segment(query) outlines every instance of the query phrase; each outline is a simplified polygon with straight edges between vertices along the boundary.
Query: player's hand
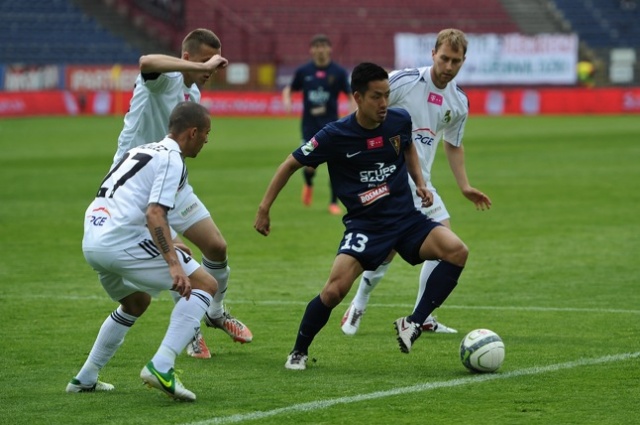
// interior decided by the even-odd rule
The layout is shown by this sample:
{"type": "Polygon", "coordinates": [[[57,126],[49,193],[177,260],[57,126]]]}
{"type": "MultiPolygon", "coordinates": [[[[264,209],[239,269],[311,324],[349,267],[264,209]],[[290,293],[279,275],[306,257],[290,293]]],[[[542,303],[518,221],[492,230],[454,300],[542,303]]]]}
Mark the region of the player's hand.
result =
{"type": "Polygon", "coordinates": [[[270,219],[268,211],[265,211],[259,208],[255,218],[254,228],[260,233],[265,236],[268,236],[270,232],[270,219]]]}
{"type": "Polygon", "coordinates": [[[191,294],[191,290],[190,279],[184,272],[181,265],[176,266],[178,267],[170,267],[170,273],[172,277],[173,281],[173,285],[171,290],[178,292],[181,296],[188,300],[191,294]]]}
{"type": "Polygon", "coordinates": [[[216,54],[205,63],[212,72],[216,72],[220,69],[226,68],[228,64],[228,60],[220,55],[216,54]]]}
{"type": "Polygon", "coordinates": [[[463,195],[472,202],[473,202],[477,210],[481,210],[490,209],[492,203],[489,197],[480,191],[472,187],[468,187],[462,191],[463,195]]]}
{"type": "Polygon", "coordinates": [[[433,194],[424,186],[422,187],[417,187],[416,192],[417,196],[421,198],[422,202],[422,206],[423,208],[430,207],[433,203],[433,194]]]}
{"type": "Polygon", "coordinates": [[[191,250],[188,246],[181,242],[174,242],[174,247],[179,249],[187,254],[191,256],[193,255],[191,250]]]}

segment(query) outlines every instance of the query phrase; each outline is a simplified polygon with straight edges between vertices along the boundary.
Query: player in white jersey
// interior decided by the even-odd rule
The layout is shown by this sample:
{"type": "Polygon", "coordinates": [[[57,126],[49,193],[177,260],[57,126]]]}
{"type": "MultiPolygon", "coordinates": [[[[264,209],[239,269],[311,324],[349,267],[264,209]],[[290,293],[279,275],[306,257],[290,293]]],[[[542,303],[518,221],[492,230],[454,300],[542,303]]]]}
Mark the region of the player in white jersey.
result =
{"type": "MultiPolygon", "coordinates": [[[[416,208],[420,209],[424,214],[450,228],[450,215],[432,183],[431,170],[438,144],[442,138],[450,167],[462,194],[480,210],[489,209],[491,205],[491,199],[479,190],[471,186],[466,173],[462,140],[469,111],[467,96],[457,85],[454,79],[464,63],[467,47],[467,41],[463,32],[456,29],[445,29],[438,34],[435,47],[432,51],[433,66],[427,67],[397,70],[390,73],[390,81],[391,93],[388,106],[403,108],[411,114],[413,129],[413,140],[419,154],[423,177],[434,197],[433,204],[427,208],[421,208],[421,201],[415,194],[415,185],[409,177],[416,208]]],[[[358,290],[352,302],[342,318],[341,327],[345,334],[354,335],[357,331],[373,290],[380,281],[388,269],[394,253],[382,265],[373,271],[365,271],[361,278],[358,290]]],[[[427,281],[438,261],[426,261],[422,267],[419,281],[420,285],[416,303],[420,300],[427,281]]],[[[430,315],[423,324],[422,330],[443,333],[458,333],[455,329],[445,326],[430,315]]]]}
{"type": "MultiPolygon", "coordinates": [[[[183,41],[181,58],[157,54],[145,55],[140,58],[140,74],[137,78],[129,109],[124,119],[124,127],[118,139],[118,149],[114,157],[114,163],[118,162],[129,149],[146,143],[160,140],[165,136],[169,115],[178,102],[191,101],[199,103],[201,98],[200,89],[214,72],[227,65],[227,60],[220,56],[222,43],[214,33],[206,29],[196,29],[188,34],[183,41]]],[[[243,343],[252,341],[251,331],[241,322],[225,311],[223,303],[226,293],[230,269],[227,262],[227,244],[221,232],[212,219],[208,210],[195,194],[188,181],[176,200],[176,206],[169,214],[172,228],[196,245],[203,255],[202,262],[203,268],[216,279],[220,288],[213,301],[205,319],[207,325],[224,330],[235,341],[243,343]]],[[[200,331],[187,348],[187,354],[197,358],[210,358],[211,354],[200,331]]],[[[172,292],[175,302],[179,299],[178,293],[172,292]]]]}
{"type": "Polygon", "coordinates": [[[184,250],[184,246],[173,242],[173,233],[168,212],[174,207],[179,192],[185,189],[187,173],[183,157],[195,158],[207,141],[211,124],[209,111],[198,103],[182,102],[176,106],[169,118],[169,133],[162,141],[143,145],[127,152],[118,163],[114,164],[100,185],[94,200],[85,211],[83,251],[87,261],[97,273],[103,287],[109,296],[121,305],[104,320],[89,356],[80,371],[67,385],[66,392],[113,391],[115,386],[98,380],[98,374],[119,348],[129,330],[148,307],[152,297],[164,290],[175,290],[182,296],[174,307],[166,334],[156,354],[142,369],[140,376],[147,385],[157,388],[175,399],[194,401],[195,395],[184,387],[174,373],[175,358],[193,338],[218,289],[216,280],[209,274],[184,250]]]}

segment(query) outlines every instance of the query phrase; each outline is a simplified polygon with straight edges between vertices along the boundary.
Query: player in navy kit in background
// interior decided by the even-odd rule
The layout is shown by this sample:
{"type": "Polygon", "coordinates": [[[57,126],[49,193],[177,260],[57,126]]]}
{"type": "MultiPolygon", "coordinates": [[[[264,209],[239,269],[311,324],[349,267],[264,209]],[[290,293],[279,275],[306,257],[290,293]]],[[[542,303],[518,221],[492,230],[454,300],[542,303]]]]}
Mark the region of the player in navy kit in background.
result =
{"type": "MultiPolygon", "coordinates": [[[[292,82],[283,89],[282,96],[285,111],[291,112],[291,91],[302,91],[303,95],[302,132],[302,143],[309,140],[327,124],[338,119],[338,99],[341,92],[345,93],[350,99],[352,107],[354,106],[350,88],[348,74],[346,70],[331,60],[331,44],[329,39],[326,35],[318,34],[311,39],[310,45],[311,61],[299,67],[295,72],[292,82]]],[[[304,178],[305,182],[302,193],[302,203],[308,206],[312,203],[313,179],[316,173],[314,167],[304,167],[304,178]]],[[[339,215],[342,211],[337,202],[335,191],[331,187],[331,197],[329,207],[329,213],[339,215]]]]}
{"type": "Polygon", "coordinates": [[[432,204],[433,198],[422,175],[416,149],[412,142],[412,122],[408,113],[401,109],[387,109],[390,91],[387,71],[377,65],[363,62],[355,68],[352,75],[351,88],[358,107],[355,113],[326,126],[305,144],[288,156],[275,173],[259,206],[254,226],[257,231],[266,236],[270,233],[270,208],[280,192],[294,173],[304,166],[316,167],[325,161],[337,195],[347,209],[343,222],[346,228],[328,279],[320,294],[309,302],[301,321],[295,344],[285,363],[286,369],[305,370],[308,357],[308,350],[314,338],[327,323],[332,310],[344,299],[356,279],[363,271],[376,269],[393,249],[408,263],[415,265],[427,260],[441,260],[427,281],[422,298],[411,315],[397,319],[394,323],[401,351],[407,353],[421,333],[421,324],[434,309],[440,306],[454,289],[465,264],[468,254],[467,246],[448,228],[428,218],[415,208],[407,176],[407,171],[416,184],[416,194],[422,199],[424,207],[432,204]]]}

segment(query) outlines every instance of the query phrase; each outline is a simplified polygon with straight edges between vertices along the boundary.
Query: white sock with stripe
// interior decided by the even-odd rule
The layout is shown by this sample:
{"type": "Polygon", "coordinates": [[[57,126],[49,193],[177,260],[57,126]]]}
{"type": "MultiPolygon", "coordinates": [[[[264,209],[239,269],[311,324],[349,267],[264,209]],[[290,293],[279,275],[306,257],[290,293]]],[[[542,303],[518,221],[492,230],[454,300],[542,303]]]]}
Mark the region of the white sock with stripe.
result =
{"type": "Polygon", "coordinates": [[[202,290],[196,289],[192,289],[189,300],[182,298],[176,303],[172,312],[169,325],[164,338],[158,350],[152,359],[154,367],[160,372],[165,373],[174,366],[177,355],[182,352],[189,342],[193,340],[195,333],[200,327],[201,320],[211,303],[212,298],[210,294],[202,290]]]}
{"type": "Polygon", "coordinates": [[[136,321],[137,317],[127,314],[122,311],[122,306],[120,306],[109,315],[103,323],[89,355],[85,363],[75,378],[83,384],[92,384],[97,381],[98,373],[112,357],[123,342],[126,334],[136,321]]]}
{"type": "Polygon", "coordinates": [[[202,259],[202,265],[205,271],[206,271],[215,278],[218,284],[218,290],[215,295],[208,311],[208,315],[213,318],[217,318],[223,315],[224,310],[223,301],[226,295],[230,270],[227,260],[222,262],[210,260],[203,256],[202,259]]]}

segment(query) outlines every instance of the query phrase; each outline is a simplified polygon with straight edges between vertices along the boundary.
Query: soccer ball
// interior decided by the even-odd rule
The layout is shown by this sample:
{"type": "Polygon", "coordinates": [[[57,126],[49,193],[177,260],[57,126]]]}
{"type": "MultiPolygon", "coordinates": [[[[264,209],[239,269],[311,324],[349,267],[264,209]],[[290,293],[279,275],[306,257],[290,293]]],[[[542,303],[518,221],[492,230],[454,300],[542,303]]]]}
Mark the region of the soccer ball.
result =
{"type": "Polygon", "coordinates": [[[461,342],[460,349],[460,357],[464,366],[471,371],[476,372],[494,372],[499,369],[504,360],[505,354],[505,347],[501,338],[493,331],[486,329],[477,329],[468,333],[461,342]]]}

